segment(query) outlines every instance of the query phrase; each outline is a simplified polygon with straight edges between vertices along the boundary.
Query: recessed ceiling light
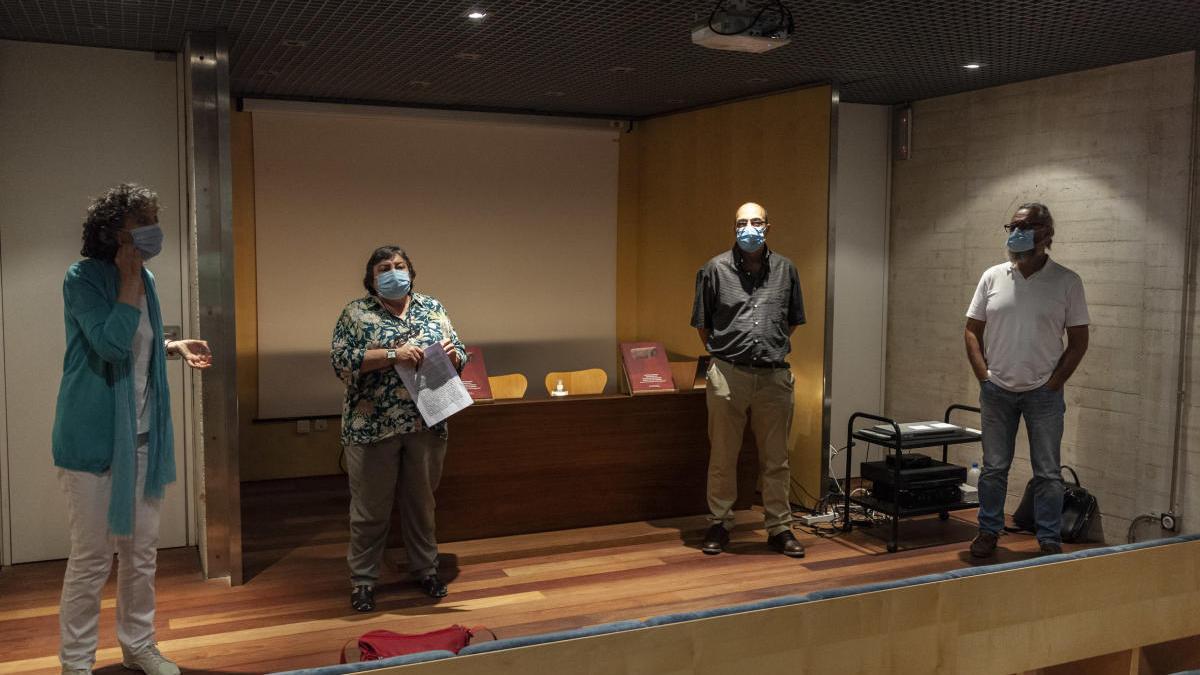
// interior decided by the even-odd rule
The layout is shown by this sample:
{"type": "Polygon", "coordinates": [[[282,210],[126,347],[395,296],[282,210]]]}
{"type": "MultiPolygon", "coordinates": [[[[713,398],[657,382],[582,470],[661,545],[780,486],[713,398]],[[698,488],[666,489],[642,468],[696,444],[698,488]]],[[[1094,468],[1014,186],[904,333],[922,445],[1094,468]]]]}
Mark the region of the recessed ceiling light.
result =
{"type": "Polygon", "coordinates": [[[969,70],[976,70],[982,68],[981,64],[977,63],[968,63],[962,67],[969,70]]]}
{"type": "Polygon", "coordinates": [[[299,39],[284,39],[279,43],[283,46],[288,47],[302,48],[307,46],[307,41],[299,39]]]}
{"type": "Polygon", "coordinates": [[[462,60],[473,61],[477,61],[481,58],[481,54],[475,53],[462,52],[455,55],[455,58],[462,60]]]}
{"type": "Polygon", "coordinates": [[[487,13],[484,11],[476,9],[477,10],[473,10],[466,14],[466,17],[472,20],[476,21],[480,21],[486,17],[487,13]]]}
{"type": "Polygon", "coordinates": [[[560,97],[565,96],[565,92],[561,91],[548,91],[544,93],[547,96],[556,97],[560,97]]]}

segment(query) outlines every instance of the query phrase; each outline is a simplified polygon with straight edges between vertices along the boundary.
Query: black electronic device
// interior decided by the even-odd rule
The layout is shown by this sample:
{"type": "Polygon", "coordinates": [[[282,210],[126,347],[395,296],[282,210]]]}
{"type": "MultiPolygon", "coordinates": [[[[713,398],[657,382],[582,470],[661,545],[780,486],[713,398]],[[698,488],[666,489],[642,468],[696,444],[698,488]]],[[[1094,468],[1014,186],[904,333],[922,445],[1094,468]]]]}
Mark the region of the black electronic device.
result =
{"type": "Polygon", "coordinates": [[[932,483],[905,489],[895,490],[891,484],[877,483],[872,489],[872,496],[883,502],[894,503],[898,500],[901,509],[911,509],[954,505],[962,501],[959,484],[955,481],[939,481],[932,483]]]}
{"type": "Polygon", "coordinates": [[[931,481],[948,480],[957,480],[959,484],[964,483],[966,479],[967,469],[961,466],[940,461],[930,458],[928,464],[924,466],[900,468],[898,474],[887,461],[881,461],[861,462],[860,467],[860,474],[863,479],[870,480],[875,483],[897,483],[898,487],[905,488],[931,481]]]}
{"type": "Polygon", "coordinates": [[[922,468],[931,466],[933,462],[933,458],[927,455],[918,453],[908,453],[900,455],[892,454],[888,454],[885,458],[885,462],[889,468],[893,468],[898,465],[902,469],[909,469],[922,468]]]}
{"type": "Polygon", "coordinates": [[[860,465],[861,478],[872,481],[871,496],[880,501],[897,504],[902,508],[922,508],[958,504],[961,500],[959,486],[966,481],[967,468],[960,466],[930,459],[925,466],[906,466],[897,471],[893,463],[886,461],[864,462],[860,465]]]}

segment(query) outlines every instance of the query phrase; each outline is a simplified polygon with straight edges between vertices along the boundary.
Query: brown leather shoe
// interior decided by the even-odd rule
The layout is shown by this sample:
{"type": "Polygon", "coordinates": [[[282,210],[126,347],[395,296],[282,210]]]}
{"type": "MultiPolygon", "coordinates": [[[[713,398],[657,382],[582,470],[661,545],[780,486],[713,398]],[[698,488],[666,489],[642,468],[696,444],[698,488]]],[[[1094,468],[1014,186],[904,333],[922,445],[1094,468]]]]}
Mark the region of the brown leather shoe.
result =
{"type": "Polygon", "coordinates": [[[711,526],[706,532],[702,546],[703,553],[710,555],[715,555],[721,553],[729,541],[729,534],[727,529],[720,522],[711,526]]]}
{"type": "Polygon", "coordinates": [[[789,557],[798,558],[803,558],[805,555],[805,548],[795,537],[792,532],[788,530],[776,534],[768,538],[768,544],[772,549],[789,557]]]}
{"type": "Polygon", "coordinates": [[[980,531],[970,546],[970,553],[972,557],[979,558],[987,558],[993,556],[997,547],[998,538],[998,534],[984,531],[980,531]]]}

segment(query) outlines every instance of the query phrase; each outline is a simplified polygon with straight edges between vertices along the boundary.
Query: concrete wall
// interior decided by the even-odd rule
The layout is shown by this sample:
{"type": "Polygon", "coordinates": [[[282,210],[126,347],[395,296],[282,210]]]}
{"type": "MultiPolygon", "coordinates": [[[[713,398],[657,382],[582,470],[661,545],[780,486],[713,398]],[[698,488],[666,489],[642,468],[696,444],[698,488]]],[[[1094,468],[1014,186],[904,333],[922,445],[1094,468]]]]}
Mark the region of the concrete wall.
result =
{"type": "MultiPolygon", "coordinates": [[[[1167,510],[1169,490],[1189,177],[1194,57],[1188,53],[923,101],[915,103],[911,160],[894,161],[890,258],[886,407],[891,415],[908,419],[938,417],[949,402],[978,403],[978,387],[966,361],[963,344],[964,313],[982,271],[1005,259],[1003,225],[1020,202],[1045,201],[1055,215],[1057,233],[1051,257],[1082,275],[1091,311],[1091,349],[1066,390],[1067,416],[1062,459],[1099,498],[1107,541],[1124,541],[1131,518],[1142,512],[1167,510]]],[[[1031,473],[1023,430],[1009,483],[1009,509],[1014,508],[1031,473]]],[[[1200,503],[1193,498],[1182,523],[1190,531],[1200,530],[1200,503]]],[[[1200,447],[1200,425],[1193,423],[1189,437],[1193,458],[1200,447]]],[[[981,458],[976,445],[957,454],[961,462],[981,458]]],[[[1156,526],[1140,533],[1143,538],[1159,534],[1156,526]]]]}

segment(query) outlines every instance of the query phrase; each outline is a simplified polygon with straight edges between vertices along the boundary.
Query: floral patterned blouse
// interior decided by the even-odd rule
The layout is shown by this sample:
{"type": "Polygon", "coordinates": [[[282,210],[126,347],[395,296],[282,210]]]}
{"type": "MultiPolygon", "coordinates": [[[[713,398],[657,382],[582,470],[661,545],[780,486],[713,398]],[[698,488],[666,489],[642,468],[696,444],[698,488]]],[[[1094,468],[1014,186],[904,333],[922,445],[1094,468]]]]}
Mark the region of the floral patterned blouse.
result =
{"type": "MultiPolygon", "coordinates": [[[[377,442],[395,435],[420,431],[427,428],[400,376],[390,367],[366,373],[359,372],[366,350],[401,346],[406,343],[422,348],[446,338],[450,339],[459,355],[460,368],[467,360],[466,349],[453,329],[444,307],[432,297],[414,291],[404,318],[396,317],[372,295],[352,301],[343,310],[334,329],[331,348],[331,361],[336,374],[347,385],[343,407],[341,440],[344,445],[363,445],[377,442]]],[[[446,423],[442,422],[430,428],[444,438],[447,434],[446,423]]]]}

